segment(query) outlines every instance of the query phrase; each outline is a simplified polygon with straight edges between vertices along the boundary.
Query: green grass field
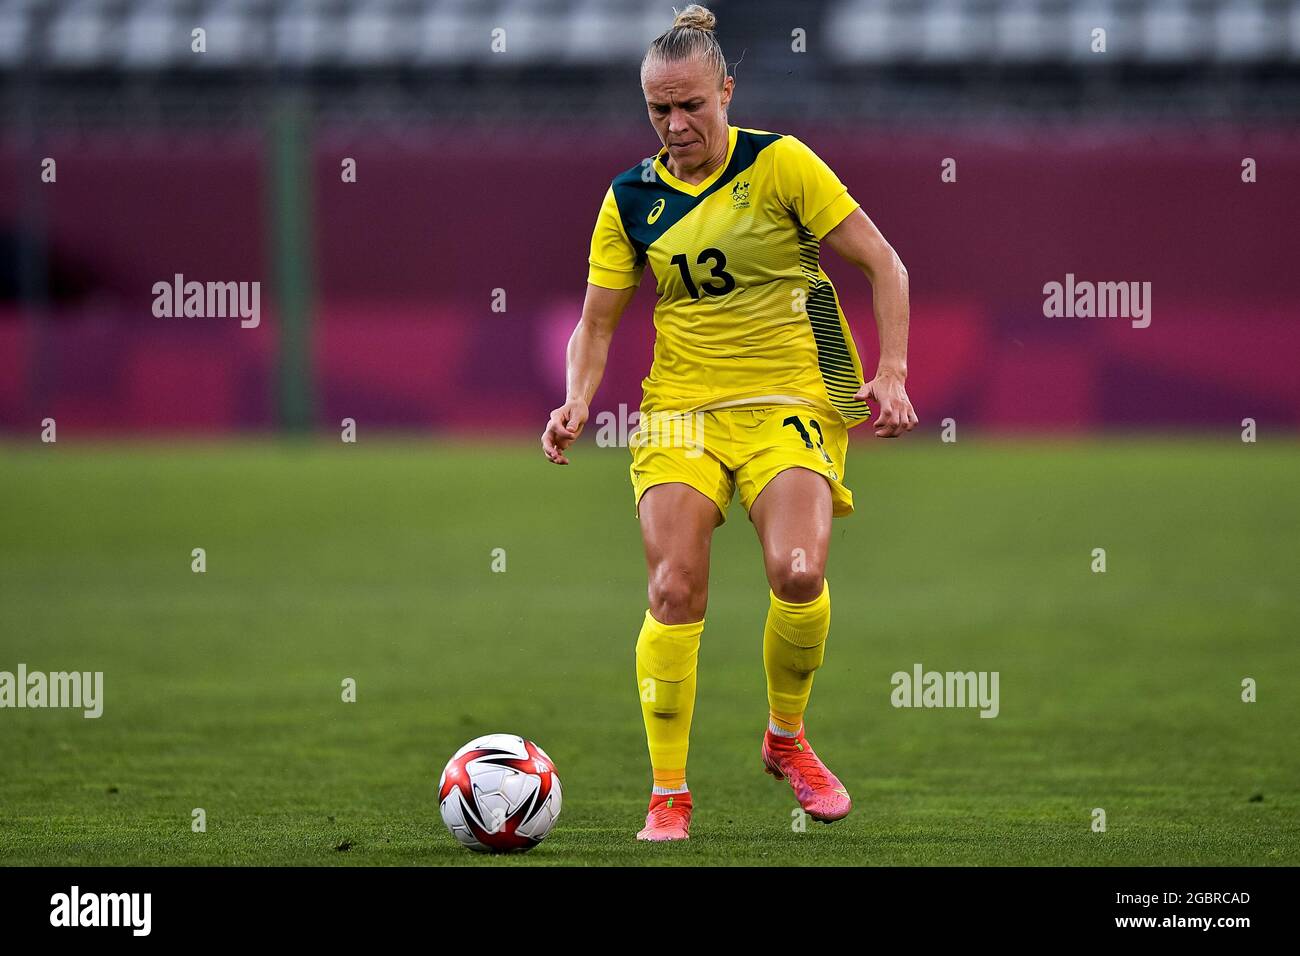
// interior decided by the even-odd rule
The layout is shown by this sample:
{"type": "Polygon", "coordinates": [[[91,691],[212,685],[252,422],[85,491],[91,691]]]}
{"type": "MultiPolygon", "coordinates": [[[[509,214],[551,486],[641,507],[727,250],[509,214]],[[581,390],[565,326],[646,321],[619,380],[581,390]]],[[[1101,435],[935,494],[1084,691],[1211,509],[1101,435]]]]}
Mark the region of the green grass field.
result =
{"type": "Polygon", "coordinates": [[[1117,439],[1087,443],[963,441],[953,446],[920,436],[855,444],[846,475],[859,511],[836,523],[829,571],[834,624],[808,716],[810,738],[856,799],[848,819],[794,833],[790,790],[762,773],[757,753],[766,715],[760,641],[768,597],[755,535],[737,501],[716,539],[689,774],[697,808],[689,844],[637,844],[650,781],[631,655],[646,603],[644,569],[624,451],[580,443],[568,468],[551,466],[533,446],[398,443],[138,446],[0,446],[0,669],[104,671],[104,716],[92,721],[70,710],[0,710],[0,862],[8,864],[447,864],[505,866],[557,864],[1300,864],[1300,480],[1300,445],[1117,439]],[[470,737],[498,730],[532,737],[556,760],[566,795],[558,829],[524,857],[481,858],[456,846],[441,824],[431,790],[444,761],[470,737]],[[919,662],[929,669],[999,671],[1001,715],[890,707],[890,674],[919,662]],[[1258,702],[1240,701],[1242,678],[1258,681],[1258,702]],[[207,573],[190,572],[194,547],[207,549],[207,573]],[[1089,571],[1096,547],[1107,549],[1107,573],[1089,571]],[[207,833],[191,832],[191,810],[206,810],[207,833]],[[340,701],[346,677],[357,680],[357,703],[340,701]],[[491,571],[494,548],[506,549],[506,572],[491,571]],[[1096,807],[1107,812],[1107,832],[1090,830],[1096,807]]]}

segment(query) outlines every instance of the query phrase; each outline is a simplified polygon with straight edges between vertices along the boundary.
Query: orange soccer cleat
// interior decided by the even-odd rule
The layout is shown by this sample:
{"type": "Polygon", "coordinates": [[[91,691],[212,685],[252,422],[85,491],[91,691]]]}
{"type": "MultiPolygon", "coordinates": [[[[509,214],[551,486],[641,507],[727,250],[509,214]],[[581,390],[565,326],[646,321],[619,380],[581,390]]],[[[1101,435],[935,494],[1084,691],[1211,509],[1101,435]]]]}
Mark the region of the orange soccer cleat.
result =
{"type": "Polygon", "coordinates": [[[652,794],[645,826],[637,835],[638,840],[661,842],[688,839],[692,807],[692,802],[690,792],[670,794],[652,794]]]}
{"type": "Polygon", "coordinates": [[[802,725],[796,737],[782,737],[767,730],[762,747],[762,757],[765,771],[779,780],[788,779],[801,808],[815,819],[828,823],[845,817],[851,810],[852,802],[842,783],[817,756],[806,739],[802,725]]]}

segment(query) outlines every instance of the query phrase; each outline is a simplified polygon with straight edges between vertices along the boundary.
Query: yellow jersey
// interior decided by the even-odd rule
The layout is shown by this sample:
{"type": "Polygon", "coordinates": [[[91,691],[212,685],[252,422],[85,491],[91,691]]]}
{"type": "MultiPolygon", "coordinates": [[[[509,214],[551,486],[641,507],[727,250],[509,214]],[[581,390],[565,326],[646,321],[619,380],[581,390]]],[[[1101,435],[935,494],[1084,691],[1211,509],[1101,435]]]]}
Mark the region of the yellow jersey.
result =
{"type": "Polygon", "coordinates": [[[678,412],[784,403],[809,405],[828,414],[838,414],[849,428],[867,419],[870,409],[852,396],[863,384],[861,362],[833,285],[819,265],[819,241],[859,206],[829,167],[796,137],[730,126],[726,162],[704,181],[694,186],[676,179],[665,166],[666,147],[615,178],[605,195],[592,238],[587,281],[603,288],[622,289],[638,285],[648,261],[657,280],[654,361],[643,383],[642,412],[678,412]]]}

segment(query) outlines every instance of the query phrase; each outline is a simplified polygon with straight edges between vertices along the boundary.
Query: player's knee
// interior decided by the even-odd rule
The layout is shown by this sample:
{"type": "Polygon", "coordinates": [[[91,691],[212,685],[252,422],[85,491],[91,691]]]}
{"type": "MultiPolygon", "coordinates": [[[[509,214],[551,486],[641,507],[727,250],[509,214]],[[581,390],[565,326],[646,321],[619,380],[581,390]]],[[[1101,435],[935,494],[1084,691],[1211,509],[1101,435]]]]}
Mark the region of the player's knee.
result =
{"type": "Polygon", "coordinates": [[[703,580],[679,569],[666,568],[658,571],[649,578],[648,599],[652,615],[661,623],[674,624],[701,620],[704,616],[707,602],[707,586],[703,580]]]}
{"type": "Polygon", "coordinates": [[[821,593],[824,586],[824,576],[822,567],[809,563],[803,566],[798,565],[782,567],[769,574],[769,583],[774,594],[780,599],[789,603],[807,603],[816,599],[821,593]]]}

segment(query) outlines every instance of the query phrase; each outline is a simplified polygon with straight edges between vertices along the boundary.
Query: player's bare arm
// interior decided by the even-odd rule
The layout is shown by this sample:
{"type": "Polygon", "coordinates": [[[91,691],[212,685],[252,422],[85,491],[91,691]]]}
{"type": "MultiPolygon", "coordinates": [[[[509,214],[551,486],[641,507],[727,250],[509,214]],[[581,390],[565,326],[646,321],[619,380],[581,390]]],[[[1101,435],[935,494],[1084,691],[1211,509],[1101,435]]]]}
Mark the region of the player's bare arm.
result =
{"type": "Polygon", "coordinates": [[[880,360],[874,378],[864,384],[854,397],[860,400],[878,403],[879,415],[874,424],[876,437],[893,438],[913,429],[918,421],[905,389],[907,373],[907,345],[909,322],[909,287],[907,270],[898,255],[867,215],[859,208],[826,235],[823,241],[841,257],[861,269],[872,285],[874,310],[880,342],[880,360]]]}
{"type": "Polygon", "coordinates": [[[544,453],[554,464],[567,465],[569,461],[564,452],[580,435],[589,415],[589,405],[602,379],[607,360],[610,343],[622,315],[636,290],[635,286],[616,290],[588,284],[581,317],[568,343],[566,365],[566,398],[564,403],[550,413],[550,419],[541,438],[544,453]]]}

